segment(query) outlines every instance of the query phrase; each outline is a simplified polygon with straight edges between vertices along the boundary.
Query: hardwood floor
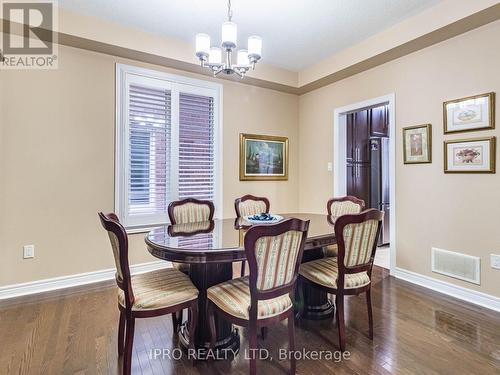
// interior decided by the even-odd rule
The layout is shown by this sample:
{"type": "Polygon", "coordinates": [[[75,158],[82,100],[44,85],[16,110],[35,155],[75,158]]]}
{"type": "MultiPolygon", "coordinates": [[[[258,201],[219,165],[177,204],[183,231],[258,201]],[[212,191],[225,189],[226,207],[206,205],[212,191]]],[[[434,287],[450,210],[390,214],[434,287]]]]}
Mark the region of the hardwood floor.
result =
{"type": "MultiPolygon", "coordinates": [[[[374,311],[374,341],[367,338],[368,323],[364,296],[346,298],[347,349],[351,358],[336,362],[332,360],[297,360],[297,374],[321,374],[325,373],[348,374],[500,374],[500,314],[431,291],[388,276],[385,270],[378,268],[374,271],[375,279],[372,295],[374,311]]],[[[29,297],[0,306],[0,374],[118,374],[121,365],[116,352],[118,313],[116,305],[116,290],[108,284],[100,289],[72,294],[62,293],[40,301],[31,301],[29,297]]],[[[176,361],[166,358],[151,359],[151,349],[173,349],[178,347],[178,339],[172,335],[170,316],[137,320],[134,345],[133,374],[248,374],[248,361],[244,359],[244,350],[248,347],[243,328],[241,352],[234,361],[199,362],[193,367],[187,359],[176,361]]],[[[296,346],[298,350],[337,350],[337,332],[334,321],[313,322],[309,321],[299,323],[296,332],[296,346]]],[[[282,325],[271,327],[265,341],[259,340],[259,348],[268,349],[274,360],[261,360],[258,364],[258,374],[283,374],[288,372],[289,360],[278,360],[280,348],[286,348],[287,338],[286,321],[282,325]]]]}

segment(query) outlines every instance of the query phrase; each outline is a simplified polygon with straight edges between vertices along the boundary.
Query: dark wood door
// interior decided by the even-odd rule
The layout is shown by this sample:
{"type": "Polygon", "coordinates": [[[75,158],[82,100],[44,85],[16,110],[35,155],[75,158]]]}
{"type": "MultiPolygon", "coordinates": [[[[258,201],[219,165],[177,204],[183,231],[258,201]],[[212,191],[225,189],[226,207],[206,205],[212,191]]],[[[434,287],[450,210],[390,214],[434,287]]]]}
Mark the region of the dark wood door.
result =
{"type": "Polygon", "coordinates": [[[369,111],[367,110],[355,112],[354,116],[352,133],[353,141],[353,161],[357,162],[366,163],[370,163],[370,156],[369,139],[370,135],[369,130],[369,111]]]}
{"type": "Polygon", "coordinates": [[[388,137],[388,105],[378,107],[370,109],[370,122],[371,136],[376,137],[388,137]]]}

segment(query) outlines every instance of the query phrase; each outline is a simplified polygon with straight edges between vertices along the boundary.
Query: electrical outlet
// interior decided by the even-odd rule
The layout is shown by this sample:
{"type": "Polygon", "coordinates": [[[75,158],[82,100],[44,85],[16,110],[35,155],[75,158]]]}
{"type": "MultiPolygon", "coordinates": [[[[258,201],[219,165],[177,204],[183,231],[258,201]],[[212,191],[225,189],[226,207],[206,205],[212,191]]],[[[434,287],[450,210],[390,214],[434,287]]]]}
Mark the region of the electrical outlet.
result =
{"type": "Polygon", "coordinates": [[[23,258],[25,259],[34,258],[35,246],[33,245],[25,245],[23,248],[23,258]]]}
{"type": "Polygon", "coordinates": [[[500,255],[492,254],[490,254],[491,267],[496,269],[500,269],[500,255]]]}

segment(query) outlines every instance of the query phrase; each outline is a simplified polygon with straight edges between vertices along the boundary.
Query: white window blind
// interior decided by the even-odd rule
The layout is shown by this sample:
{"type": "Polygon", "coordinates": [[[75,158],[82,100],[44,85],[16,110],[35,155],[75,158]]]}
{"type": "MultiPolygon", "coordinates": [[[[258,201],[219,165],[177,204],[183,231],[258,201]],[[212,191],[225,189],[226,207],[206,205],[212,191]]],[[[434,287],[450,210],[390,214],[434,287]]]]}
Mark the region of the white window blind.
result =
{"type": "Polygon", "coordinates": [[[215,184],[214,181],[214,111],[213,98],[211,97],[190,94],[180,93],[179,100],[180,111],[179,112],[179,121],[180,125],[179,136],[179,198],[182,199],[190,197],[207,200],[213,200],[215,184]]]}
{"type": "Polygon", "coordinates": [[[139,216],[152,213],[165,213],[170,198],[169,175],[170,164],[166,162],[170,160],[171,110],[171,92],[163,89],[156,89],[137,84],[130,84],[129,89],[129,148],[130,152],[128,184],[128,216],[139,216]]]}
{"type": "Polygon", "coordinates": [[[216,206],[216,214],[220,212],[220,192],[218,180],[220,173],[220,148],[218,144],[219,109],[220,85],[117,64],[117,96],[116,171],[116,210],[122,222],[130,229],[152,226],[168,222],[167,208],[171,201],[190,197],[211,200],[216,206]]]}

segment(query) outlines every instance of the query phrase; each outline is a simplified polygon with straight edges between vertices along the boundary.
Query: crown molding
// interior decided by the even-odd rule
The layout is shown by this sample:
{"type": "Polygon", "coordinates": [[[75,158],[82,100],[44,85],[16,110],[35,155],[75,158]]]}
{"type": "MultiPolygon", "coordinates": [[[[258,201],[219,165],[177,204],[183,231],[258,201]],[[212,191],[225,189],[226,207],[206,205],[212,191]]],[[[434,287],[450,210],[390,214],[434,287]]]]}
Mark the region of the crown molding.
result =
{"type": "MultiPolygon", "coordinates": [[[[301,86],[285,84],[249,75],[242,79],[231,76],[220,76],[214,80],[230,81],[278,91],[296,95],[302,95],[394,60],[412,53],[439,43],[500,19],[500,2],[494,5],[460,19],[373,56],[369,57],[301,86]]],[[[59,44],[123,58],[170,68],[204,76],[210,79],[214,79],[210,73],[197,64],[177,58],[173,58],[133,48],[129,48],[116,44],[100,41],[95,38],[89,38],[59,31],[56,36],[59,44]]],[[[4,20],[0,24],[0,31],[2,31],[4,20]]]]}

